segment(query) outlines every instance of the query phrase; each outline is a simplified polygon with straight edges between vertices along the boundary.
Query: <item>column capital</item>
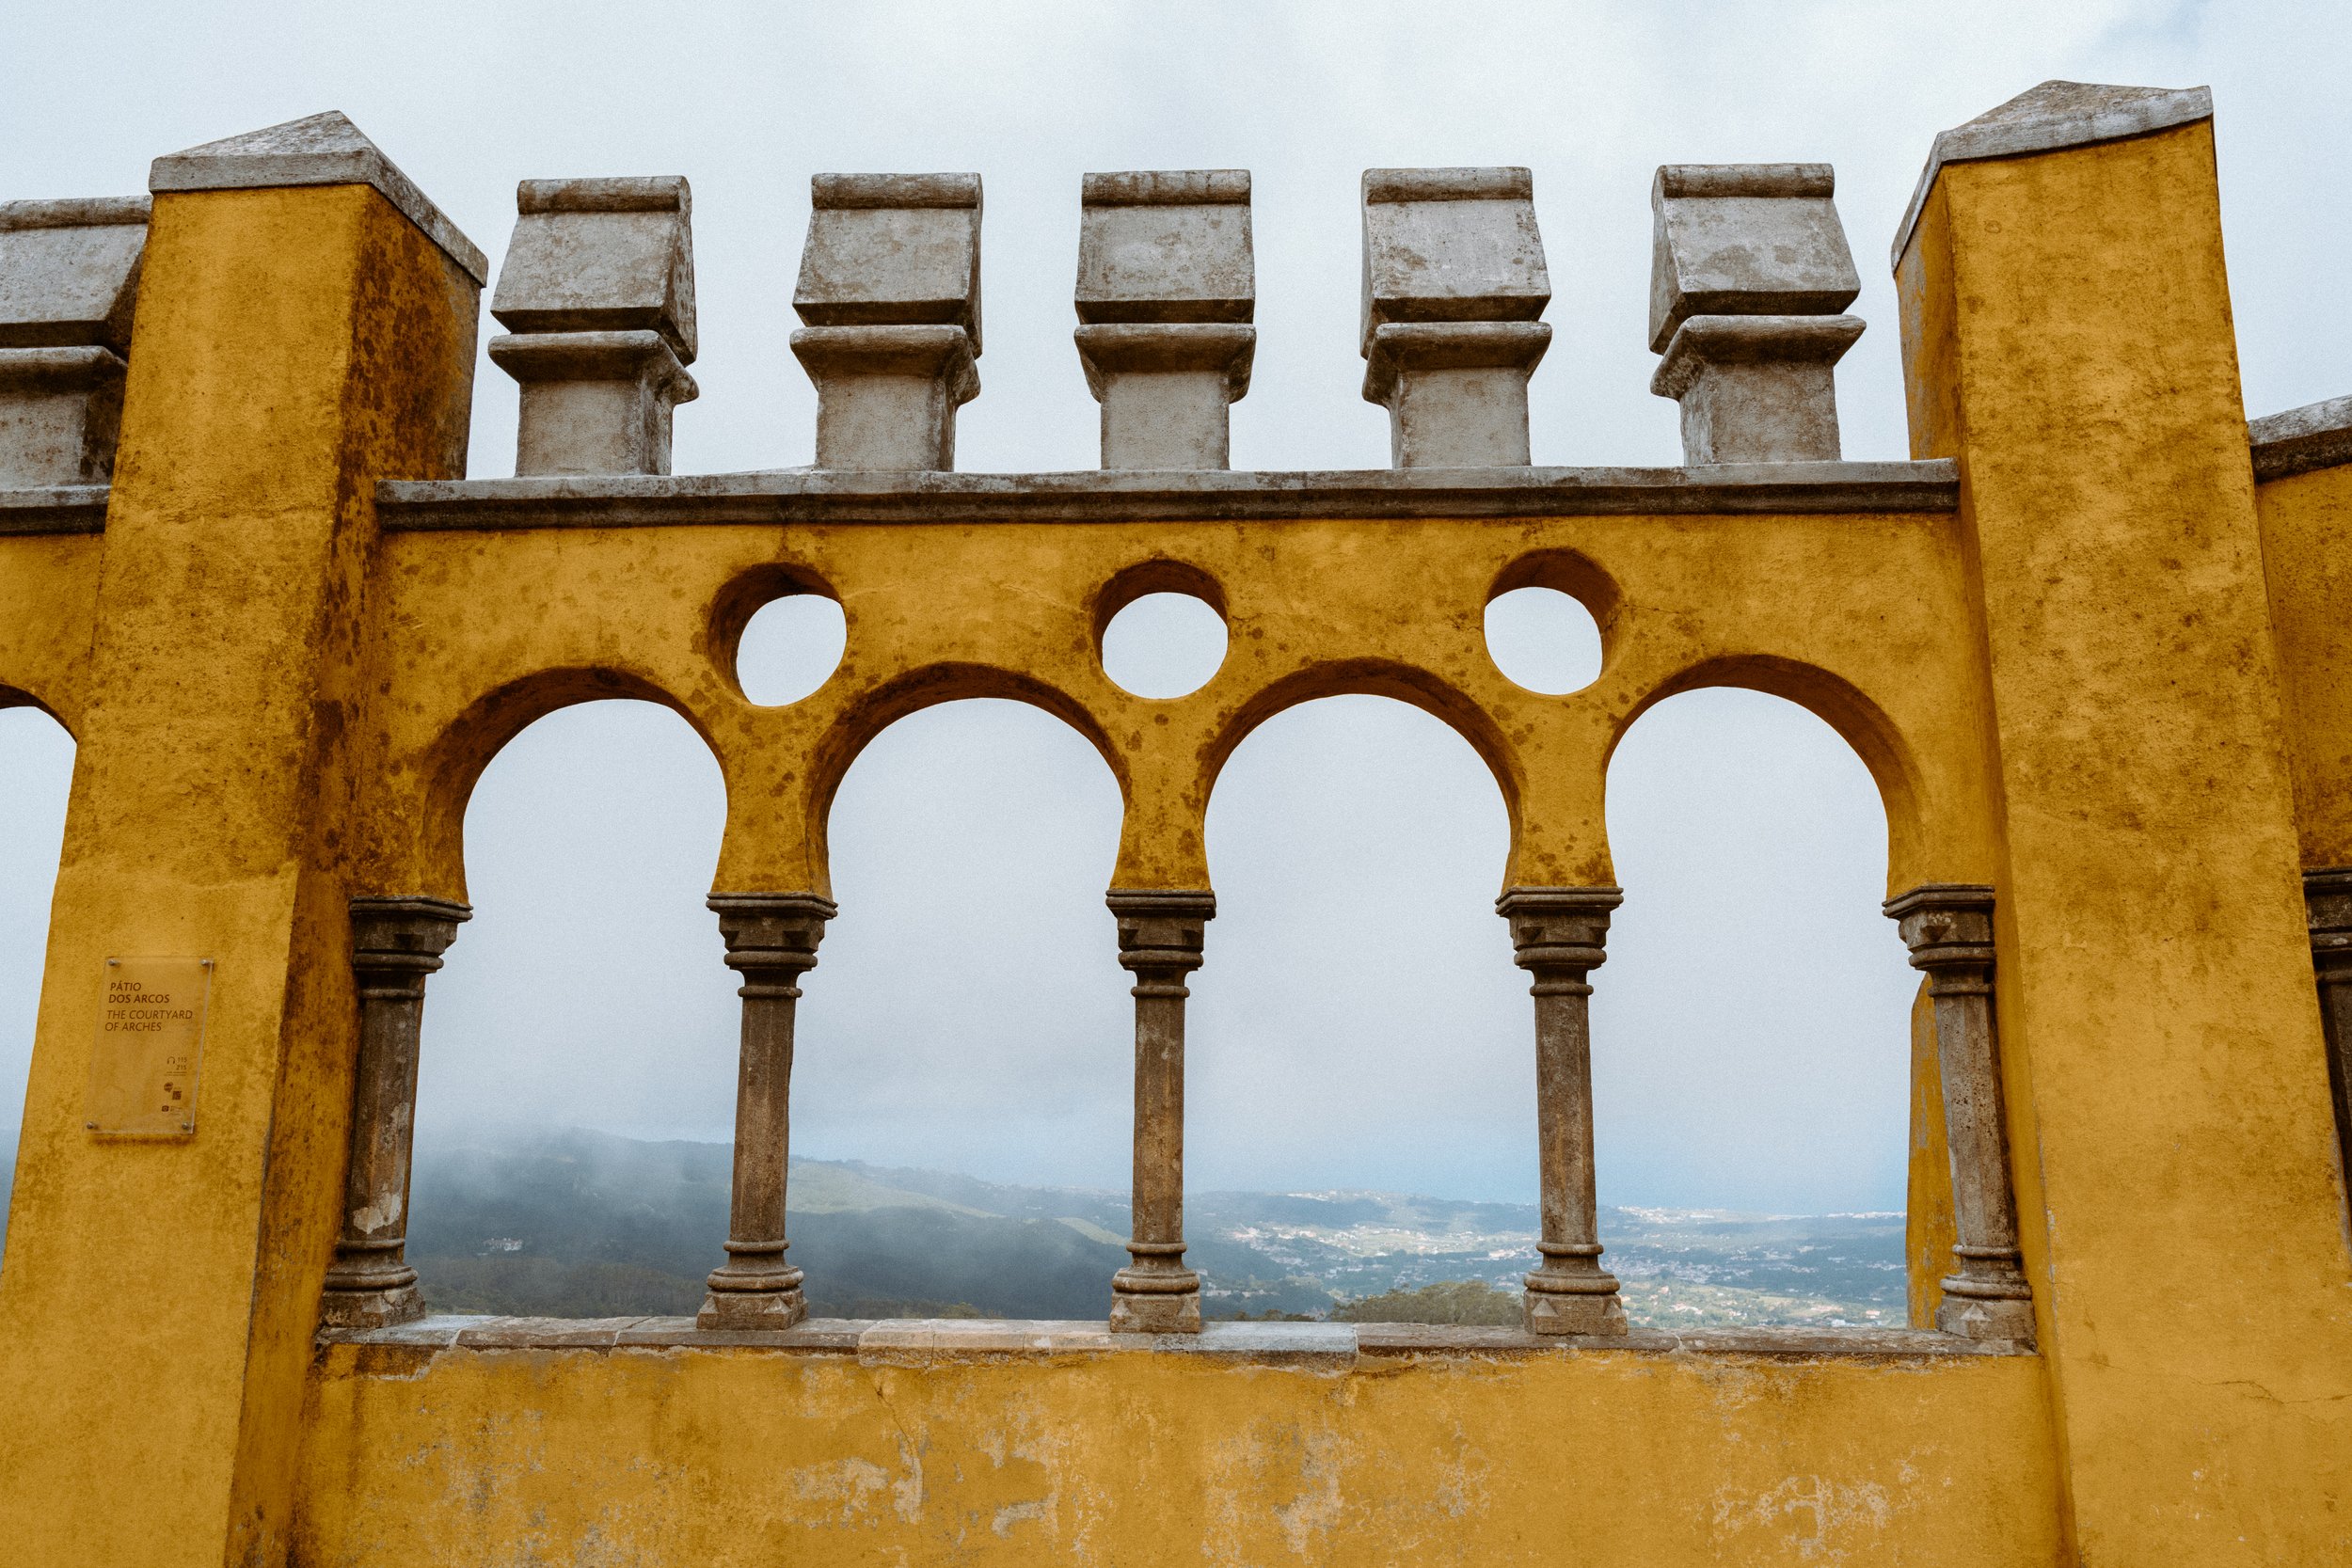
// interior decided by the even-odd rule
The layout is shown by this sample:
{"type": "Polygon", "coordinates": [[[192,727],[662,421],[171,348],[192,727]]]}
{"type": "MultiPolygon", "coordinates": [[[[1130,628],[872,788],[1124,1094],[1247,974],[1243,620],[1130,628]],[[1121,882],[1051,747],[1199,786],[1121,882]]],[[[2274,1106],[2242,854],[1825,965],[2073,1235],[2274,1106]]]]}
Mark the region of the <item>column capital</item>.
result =
{"type": "Polygon", "coordinates": [[[1931,985],[1954,982],[1988,984],[1995,955],[1992,924],[1995,890],[1987,885],[1930,883],[1915,887],[1883,904],[1884,914],[1897,921],[1913,967],[1930,974],[1931,985]]]}
{"type": "Polygon", "coordinates": [[[441,956],[455,940],[457,926],[470,919],[473,911],[465,904],[425,895],[361,896],[351,898],[352,964],[363,999],[422,999],[426,976],[443,967],[441,956]]]}
{"type": "Polygon", "coordinates": [[[1496,901],[1497,912],[1510,923],[1516,963],[1529,971],[1567,970],[1581,974],[1605,963],[1605,939],[1613,911],[1623,903],[1623,890],[1613,886],[1565,887],[1520,887],[1508,888],[1496,901]]]}
{"type": "Polygon", "coordinates": [[[1140,974],[1148,971],[1184,973],[1200,968],[1203,961],[1206,922],[1216,916],[1215,894],[1204,890],[1112,890],[1106,895],[1106,904],[1117,919],[1120,966],[1140,974]]]}
{"type": "Polygon", "coordinates": [[[838,913],[835,903],[814,894],[711,894],[706,906],[718,915],[721,932],[728,950],[726,964],[742,972],[781,969],[796,974],[817,967],[817,951],[827,923],[838,913]]]}

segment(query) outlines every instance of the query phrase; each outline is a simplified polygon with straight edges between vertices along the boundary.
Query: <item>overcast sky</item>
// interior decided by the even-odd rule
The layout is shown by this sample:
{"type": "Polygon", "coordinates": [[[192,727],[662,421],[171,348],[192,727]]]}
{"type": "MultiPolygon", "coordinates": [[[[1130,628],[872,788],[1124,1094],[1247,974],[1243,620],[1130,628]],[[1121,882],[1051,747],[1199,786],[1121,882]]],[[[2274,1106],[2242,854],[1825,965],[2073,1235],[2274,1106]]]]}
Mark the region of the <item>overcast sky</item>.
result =
{"type": "MultiPolygon", "coordinates": [[[[813,171],[978,169],[986,179],[984,394],[961,415],[961,466],[1000,470],[1093,467],[1097,423],[1069,336],[1081,172],[1237,166],[1254,172],[1260,341],[1251,392],[1232,417],[1236,467],[1383,466],[1387,417],[1359,397],[1356,182],[1366,166],[1530,165],[1554,288],[1554,343],[1530,395],[1538,463],[1672,463],[1678,455],[1674,406],[1646,393],[1647,185],[1660,162],[1831,161],[1871,328],[1839,371],[1848,456],[1906,454],[1886,245],[1933,135],[2047,78],[2213,87],[2249,411],[2262,414],[2352,389],[2341,283],[2347,230],[2347,9],[2325,5],[1755,3],[703,6],[467,4],[396,7],[14,5],[0,10],[0,199],[136,192],[155,154],[334,107],[346,111],[494,260],[504,250],[519,178],[680,172],[694,184],[704,397],[677,418],[679,471],[774,467],[810,460],[815,397],[785,343],[813,171]]],[[[1391,703],[1349,698],[1284,714],[1241,748],[1214,800],[1209,846],[1221,908],[1194,992],[1190,1132],[1193,1186],[1370,1186],[1533,1199],[1532,1006],[1492,905],[1507,833],[1499,795],[1466,745],[1431,719],[1391,703]]],[[[1774,1210],[1894,1208],[1902,1200],[1910,973],[1883,917],[1883,822],[1867,775],[1824,725],[1772,698],[1702,691],[1665,704],[1636,726],[1613,768],[1608,825],[1627,895],[1594,1003],[1603,1198],[1774,1210]]],[[[903,721],[855,765],[834,818],[837,920],[803,1005],[795,1151],[1114,1188],[1126,1181],[1129,1004],[1102,899],[1118,834],[1116,784],[1076,735],[1033,709],[971,703],[903,721]]],[[[680,720],[644,705],[600,705],[544,721],[491,766],[467,824],[475,919],[432,986],[420,1117],[426,1141],[490,1117],[578,1123],[638,1135],[725,1138],[732,1124],[735,997],[705,910],[723,810],[717,769],[680,720]]],[[[0,1128],[18,1122],[71,746],[45,718],[0,713],[0,1128]]],[[[515,388],[484,361],[470,471],[512,472],[515,388]]],[[[1136,650],[1146,664],[1187,654],[1174,631],[1136,650]]],[[[1574,626],[1549,652],[1573,664],[1574,626]]]]}

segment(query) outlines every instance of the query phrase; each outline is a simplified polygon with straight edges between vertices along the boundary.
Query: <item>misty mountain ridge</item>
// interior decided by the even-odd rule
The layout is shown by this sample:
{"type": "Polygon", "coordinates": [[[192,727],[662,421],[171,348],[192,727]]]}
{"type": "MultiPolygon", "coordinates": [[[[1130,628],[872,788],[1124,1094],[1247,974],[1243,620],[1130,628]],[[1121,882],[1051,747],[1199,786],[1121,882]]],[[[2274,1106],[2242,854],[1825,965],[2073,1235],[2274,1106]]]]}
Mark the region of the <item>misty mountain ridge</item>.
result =
{"type": "MultiPolygon", "coordinates": [[[[733,1157],[728,1144],[642,1141],[576,1129],[503,1128],[432,1142],[417,1151],[408,1251],[435,1310],[563,1316],[692,1313],[726,1235],[733,1157]]],[[[1100,1318],[1109,1311],[1109,1275],[1127,1261],[1128,1198],[1121,1192],[1006,1184],[953,1173],[842,1161],[792,1161],[788,1189],[792,1252],[818,1316],[1100,1318]]],[[[1481,1281],[1511,1291],[1537,1259],[1535,1206],[1341,1188],[1333,1191],[1192,1193],[1186,1200],[1187,1262],[1201,1274],[1206,1315],[1328,1314],[1343,1304],[1448,1281],[1481,1281]]],[[[1899,1325],[1905,1312],[1901,1215],[1765,1216],[1687,1209],[1604,1208],[1600,1229],[1634,1322],[1677,1326],[1780,1323],[1899,1325]]]]}
{"type": "MultiPolygon", "coordinates": [[[[648,1142],[578,1129],[502,1127],[423,1142],[416,1152],[407,1252],[434,1310],[523,1316],[687,1315],[698,1309],[728,1229],[732,1147],[693,1141],[648,1142]]],[[[804,1270],[812,1311],[829,1317],[976,1316],[1088,1319],[1108,1314],[1110,1275],[1127,1262],[1128,1197],[1115,1191],[1003,1184],[960,1174],[848,1161],[794,1161],[788,1185],[792,1259],[804,1270]]],[[[1187,1262],[1202,1275],[1205,1315],[1332,1315],[1412,1310],[1438,1284],[1467,1280],[1512,1291],[1537,1260],[1535,1206],[1354,1189],[1194,1193],[1186,1199],[1187,1262]]],[[[1760,1215],[1679,1208],[1603,1207],[1600,1230],[1633,1323],[1660,1326],[1901,1324],[1906,1307],[1901,1214],[1760,1215]]],[[[15,1158],[0,1153],[0,1241],[15,1158]]]]}

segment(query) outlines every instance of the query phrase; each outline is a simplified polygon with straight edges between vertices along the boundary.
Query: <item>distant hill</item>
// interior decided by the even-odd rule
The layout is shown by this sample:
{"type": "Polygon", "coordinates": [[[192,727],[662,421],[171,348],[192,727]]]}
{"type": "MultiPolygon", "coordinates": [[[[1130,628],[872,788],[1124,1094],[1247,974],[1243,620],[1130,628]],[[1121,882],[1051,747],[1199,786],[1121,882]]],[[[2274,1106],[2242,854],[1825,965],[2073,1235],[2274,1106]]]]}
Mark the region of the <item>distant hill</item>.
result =
{"type": "MultiPolygon", "coordinates": [[[[419,1148],[412,1191],[408,1253],[435,1310],[551,1316],[679,1315],[697,1309],[727,1231],[732,1150],[723,1144],[639,1141],[578,1130],[504,1129],[419,1148]]],[[[792,1249],[815,1313],[835,1317],[979,1316],[1090,1319],[1108,1313],[1110,1275],[1127,1261],[1128,1202],[1124,1193],[1007,1185],[949,1173],[842,1162],[794,1162],[788,1190],[792,1249]]],[[[1363,1191],[1193,1194],[1186,1206],[1187,1261],[1202,1274],[1209,1316],[1490,1315],[1499,1309],[1484,1294],[1429,1287],[1471,1281],[1513,1291],[1536,1259],[1534,1208],[1363,1191]]],[[[1757,1216],[1706,1211],[1613,1208],[1602,1211],[1602,1236],[1634,1323],[1671,1326],[1796,1323],[1899,1325],[1905,1314],[1902,1215],[1757,1216]]],[[[14,1160],[0,1160],[0,1239],[14,1160]]]]}

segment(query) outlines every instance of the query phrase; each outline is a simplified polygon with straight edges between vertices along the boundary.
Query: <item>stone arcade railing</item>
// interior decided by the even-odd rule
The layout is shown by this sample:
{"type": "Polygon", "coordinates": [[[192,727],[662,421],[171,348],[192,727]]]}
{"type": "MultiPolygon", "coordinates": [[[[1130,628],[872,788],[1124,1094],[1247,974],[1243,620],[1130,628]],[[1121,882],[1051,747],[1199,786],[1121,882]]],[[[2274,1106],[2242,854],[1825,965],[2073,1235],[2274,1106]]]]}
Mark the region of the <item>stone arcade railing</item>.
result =
{"type": "MultiPolygon", "coordinates": [[[[955,411],[978,392],[980,185],[977,175],[819,176],[794,306],[806,322],[792,346],[818,388],[818,471],[805,487],[596,483],[603,476],[667,474],[671,406],[692,394],[693,308],[688,197],[682,180],[531,181],[492,310],[514,334],[492,341],[491,357],[523,381],[516,474],[572,482],[387,486],[392,527],[468,526],[523,512],[595,524],[654,507],[703,520],[734,502],[793,512],[821,497],[936,519],[968,504],[977,515],[1016,515],[1061,499],[1074,517],[1169,514],[1172,499],[1248,515],[1285,504],[1333,511],[1430,504],[1429,487],[1375,483],[1371,476],[1213,479],[1226,465],[1228,407],[1248,389],[1254,284],[1246,171],[1089,175],[1085,187],[1076,299],[1080,359],[1103,410],[1103,468],[1153,473],[1141,486],[931,479],[953,467],[955,411]],[[864,470],[874,483],[826,487],[823,477],[864,470]]],[[[1774,507],[1840,505],[1859,487],[1941,499],[1947,475],[1923,466],[1840,466],[1832,366],[1863,328],[1841,311],[1860,287],[1821,166],[1661,168],[1657,181],[1651,345],[1663,356],[1654,390],[1680,401],[1688,461],[1723,470],[1705,489],[1710,509],[1749,485],[1774,507]]],[[[1561,510],[1613,487],[1601,474],[1530,470],[1526,387],[1551,334],[1538,320],[1551,294],[1526,169],[1370,170],[1363,179],[1365,397],[1389,410],[1395,469],[1444,469],[1449,491],[1479,495],[1488,508],[1561,510]]],[[[1512,888],[1499,903],[1535,995],[1543,1264],[1526,1279],[1526,1327],[1538,1334],[1624,1337],[1628,1326],[1597,1233],[1586,1006],[1615,888],[1512,888]]],[[[707,1330],[788,1327],[805,1315],[801,1272],[784,1261],[792,1011],[833,906],[806,893],[714,895],[731,963],[745,974],[733,1223],[698,1325],[707,1330]]],[[[1112,1331],[1199,1333],[1200,1280],[1183,1262],[1184,974],[1200,965],[1215,899],[1203,890],[1112,889],[1122,963],[1136,979],[1132,1264],[1113,1279],[1112,1331]]],[[[1953,1299],[1977,1291],[2001,1310],[1946,1311],[1941,1327],[1975,1338],[2030,1343],[2033,1321],[2017,1255],[1984,990],[1979,962],[1975,1010],[1944,1022],[1961,1235],[1953,1299]]],[[[366,1038],[400,1035],[399,1046],[363,1056],[351,1213],[403,1212],[417,1015],[410,990],[368,988],[366,1038]]],[[[355,1222],[330,1279],[326,1320],[338,1327],[389,1324],[419,1314],[396,1244],[355,1222]]],[[[1653,472],[1613,480],[1645,508],[1694,477],[1653,472]]]]}

